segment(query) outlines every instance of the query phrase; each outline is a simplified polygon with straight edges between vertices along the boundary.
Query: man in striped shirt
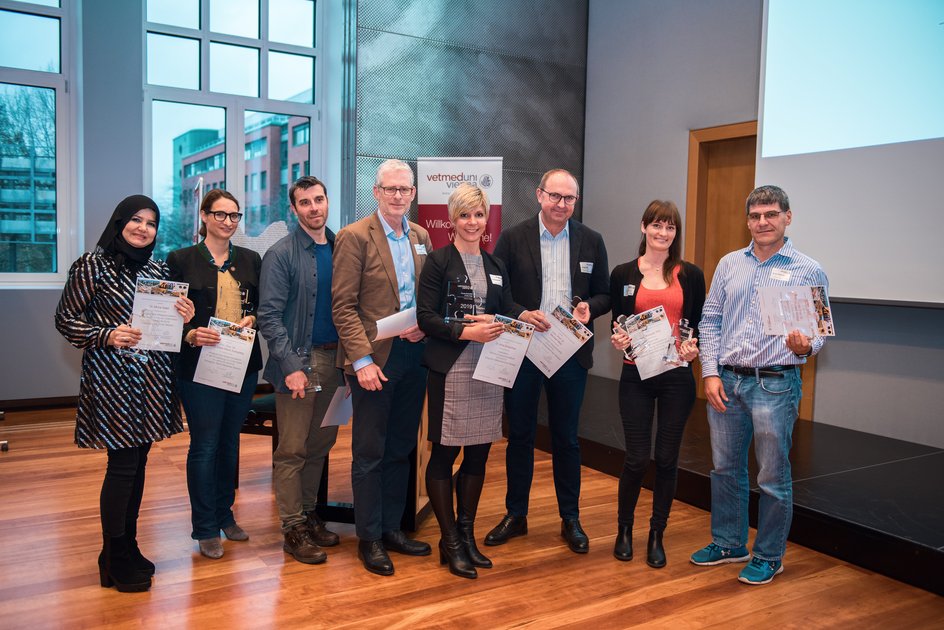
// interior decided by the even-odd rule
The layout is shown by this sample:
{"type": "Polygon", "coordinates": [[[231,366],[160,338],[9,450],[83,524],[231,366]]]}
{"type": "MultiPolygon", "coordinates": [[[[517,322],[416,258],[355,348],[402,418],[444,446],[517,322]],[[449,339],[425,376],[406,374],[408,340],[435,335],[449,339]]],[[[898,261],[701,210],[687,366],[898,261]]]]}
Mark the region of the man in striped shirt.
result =
{"type": "Polygon", "coordinates": [[[712,543],[692,555],[691,563],[703,566],[750,561],[737,578],[747,584],[766,584],[783,571],[782,562],[792,518],[792,482],[789,455],[801,392],[800,365],[823,347],[824,337],[809,338],[796,329],[785,337],[764,335],[757,288],[769,286],[827,286],[828,280],[818,262],[798,252],[784,232],[793,219],[786,192],[775,186],[760,186],[747,197],[747,224],[753,240],[747,247],[722,257],[715,271],[700,323],[702,372],[707,400],[714,468],[711,472],[712,504],[711,517],[712,543]],[[760,495],[757,533],[752,556],[747,550],[749,489],[747,451],[754,437],[760,495]]]}

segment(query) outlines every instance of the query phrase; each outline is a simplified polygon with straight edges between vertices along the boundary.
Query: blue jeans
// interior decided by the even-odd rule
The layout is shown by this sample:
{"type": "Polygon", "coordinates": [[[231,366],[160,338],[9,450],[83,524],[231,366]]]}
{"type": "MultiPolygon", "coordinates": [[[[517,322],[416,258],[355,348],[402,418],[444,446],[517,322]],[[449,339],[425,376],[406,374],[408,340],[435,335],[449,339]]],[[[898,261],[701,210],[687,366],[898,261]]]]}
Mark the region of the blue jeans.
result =
{"type": "Polygon", "coordinates": [[[548,427],[551,434],[553,476],[560,517],[566,520],[579,517],[579,499],[581,476],[581,462],[578,438],[578,425],[587,377],[587,370],[581,366],[575,357],[571,358],[548,379],[528,358],[523,361],[513,388],[505,392],[505,402],[509,426],[506,465],[507,484],[506,499],[507,513],[512,516],[527,516],[534,464],[534,446],[537,423],[538,405],[542,386],[547,394],[548,427]]]}
{"type": "Polygon", "coordinates": [[[728,399],[726,412],[720,413],[708,405],[708,414],[714,468],[711,472],[712,505],[711,520],[713,543],[728,548],[746,546],[748,539],[748,506],[749,502],[748,451],[753,436],[755,455],[759,465],[758,482],[760,490],[758,523],[753,555],[766,561],[780,561],[784,553],[793,513],[791,466],[789,456],[801,392],[799,369],[782,371],[783,377],[755,377],[723,370],[721,375],[723,387],[728,399]]]}
{"type": "Polygon", "coordinates": [[[240,429],[250,408],[258,377],[258,372],[250,372],[244,379],[241,391],[236,393],[178,378],[178,388],[186,415],[191,439],[187,460],[187,482],[191,506],[192,538],[196,540],[218,537],[220,530],[236,523],[231,509],[235,499],[235,479],[238,455],[240,429]]]}

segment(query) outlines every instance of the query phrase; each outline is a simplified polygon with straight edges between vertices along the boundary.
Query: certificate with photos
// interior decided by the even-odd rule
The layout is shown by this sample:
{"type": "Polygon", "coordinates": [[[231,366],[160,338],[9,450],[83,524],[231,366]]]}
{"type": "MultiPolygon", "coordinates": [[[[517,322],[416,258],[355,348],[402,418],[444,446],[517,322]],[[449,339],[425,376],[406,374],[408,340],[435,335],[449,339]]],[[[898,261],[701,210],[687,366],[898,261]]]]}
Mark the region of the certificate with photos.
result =
{"type": "Polygon", "coordinates": [[[807,337],[824,336],[835,336],[835,330],[825,286],[771,286],[758,288],[758,293],[765,334],[775,336],[787,336],[792,330],[798,330],[807,337]]]}
{"type": "Polygon", "coordinates": [[[177,298],[188,296],[189,283],[138,277],[136,284],[130,325],[142,331],[142,337],[134,350],[156,350],[170,352],[179,352],[180,348],[184,321],[182,316],[176,309],[177,298]]]}
{"type": "Polygon", "coordinates": [[[474,379],[510,388],[514,383],[534,334],[534,325],[500,315],[495,315],[495,322],[504,324],[504,330],[498,338],[485,344],[479,358],[473,375],[474,379]]]}
{"type": "Polygon", "coordinates": [[[536,332],[528,348],[527,356],[547,377],[551,376],[584,344],[593,336],[593,332],[576,319],[571,312],[558,305],[548,319],[550,323],[550,329],[544,332],[536,332]]]}
{"type": "Polygon", "coordinates": [[[636,366],[641,379],[645,380],[679,366],[664,361],[667,346],[675,341],[671,325],[666,314],[664,307],[660,305],[644,312],[627,317],[620,324],[630,337],[630,347],[626,352],[636,366]]]}
{"type": "Polygon", "coordinates": [[[233,392],[240,392],[254,343],[256,331],[249,327],[242,327],[235,323],[213,317],[209,319],[208,328],[217,331],[221,338],[219,344],[202,347],[193,380],[199,383],[233,392]]]}

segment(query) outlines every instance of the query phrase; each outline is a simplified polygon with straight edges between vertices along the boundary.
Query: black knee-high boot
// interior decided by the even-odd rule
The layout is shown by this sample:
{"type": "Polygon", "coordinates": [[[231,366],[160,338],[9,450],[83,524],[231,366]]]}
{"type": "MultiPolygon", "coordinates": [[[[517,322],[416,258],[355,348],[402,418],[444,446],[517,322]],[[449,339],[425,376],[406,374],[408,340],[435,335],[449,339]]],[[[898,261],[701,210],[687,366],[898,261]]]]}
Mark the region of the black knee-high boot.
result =
{"type": "Polygon", "coordinates": [[[492,568],[492,561],[479,551],[477,546],[474,533],[474,522],[480,497],[483,487],[485,477],[465,474],[460,471],[456,485],[457,507],[457,516],[456,520],[458,533],[471,561],[474,566],[484,568],[492,568]]]}
{"type": "Polygon", "coordinates": [[[135,478],[128,504],[125,521],[125,533],[129,540],[132,559],[136,568],[149,576],[155,575],[155,564],[141,553],[136,539],[137,531],[137,524],[144,491],[147,456],[151,444],[139,448],[139,459],[135,478]]]}
{"type": "Polygon", "coordinates": [[[452,479],[432,479],[427,477],[427,489],[431,504],[440,527],[442,537],[439,543],[440,557],[441,564],[448,564],[451,573],[458,576],[472,579],[477,577],[477,572],[469,558],[465,546],[461,541],[457,530],[452,498],[452,479]]]}
{"type": "Polygon", "coordinates": [[[103,548],[98,561],[101,586],[105,587],[116,586],[120,592],[138,592],[146,590],[150,587],[151,580],[149,575],[136,569],[131,553],[131,546],[125,528],[129,505],[137,476],[139,458],[140,454],[136,447],[119,449],[109,449],[107,467],[100,498],[100,505],[103,533],[103,548]]]}

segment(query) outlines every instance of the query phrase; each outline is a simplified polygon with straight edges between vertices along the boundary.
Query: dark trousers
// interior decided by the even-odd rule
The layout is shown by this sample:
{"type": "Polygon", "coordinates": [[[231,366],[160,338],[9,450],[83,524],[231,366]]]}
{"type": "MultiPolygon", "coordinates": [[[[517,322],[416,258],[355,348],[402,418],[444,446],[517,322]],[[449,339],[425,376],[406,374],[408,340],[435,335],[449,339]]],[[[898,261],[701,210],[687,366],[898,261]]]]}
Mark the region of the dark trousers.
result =
{"type": "Polygon", "coordinates": [[[369,391],[360,387],[356,376],[348,375],[347,379],[351,387],[353,412],[352,435],[352,481],[356,535],[363,540],[379,540],[385,532],[399,530],[406,501],[410,464],[409,457],[417,445],[418,430],[426,388],[427,369],[420,364],[425,344],[395,339],[390,355],[382,370],[388,380],[380,391],[369,391]]]}
{"type": "Polygon", "coordinates": [[[178,388],[186,414],[190,438],[187,462],[187,483],[191,507],[192,539],[199,540],[218,537],[221,529],[233,525],[235,521],[232,509],[235,499],[235,478],[238,459],[240,430],[250,409],[258,378],[258,372],[250,372],[244,378],[241,391],[237,393],[183,379],[178,379],[178,388]]]}
{"type": "Polygon", "coordinates": [[[658,400],[657,428],[654,453],[656,471],[653,489],[653,510],[650,522],[650,529],[661,531],[665,530],[676,488],[679,452],[685,426],[695,400],[695,385],[691,367],[680,367],[642,381],[635,365],[624,365],[619,386],[619,404],[626,446],[625,462],[619,483],[618,524],[633,527],[634,513],[652,450],[652,423],[658,400]]]}
{"type": "Polygon", "coordinates": [[[151,444],[147,443],[141,446],[107,450],[107,465],[100,496],[100,511],[103,533],[111,537],[120,537],[127,533],[134,534],[143,494],[145,479],[145,469],[151,444]]]}
{"type": "Polygon", "coordinates": [[[508,445],[506,451],[506,468],[507,480],[506,509],[510,516],[527,516],[534,463],[534,446],[538,405],[542,385],[546,392],[548,407],[548,423],[552,441],[553,475],[560,516],[565,519],[578,518],[581,468],[579,445],[577,436],[580,410],[586,385],[587,371],[573,356],[549,379],[527,358],[523,362],[513,388],[506,391],[505,402],[509,424],[508,445]]]}

